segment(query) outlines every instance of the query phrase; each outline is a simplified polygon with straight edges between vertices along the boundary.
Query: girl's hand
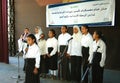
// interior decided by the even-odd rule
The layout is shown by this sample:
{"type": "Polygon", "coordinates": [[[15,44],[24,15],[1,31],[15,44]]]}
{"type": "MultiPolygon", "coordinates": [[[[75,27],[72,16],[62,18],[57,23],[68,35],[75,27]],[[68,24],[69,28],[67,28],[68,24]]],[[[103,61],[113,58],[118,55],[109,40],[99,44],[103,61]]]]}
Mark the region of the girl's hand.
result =
{"type": "Polygon", "coordinates": [[[58,52],[58,56],[61,56],[61,52],[58,52]]]}
{"type": "Polygon", "coordinates": [[[26,54],[28,50],[28,49],[27,47],[25,50],[26,54]]]}
{"type": "Polygon", "coordinates": [[[20,38],[21,40],[23,37],[23,35],[21,35],[20,38]]]}
{"type": "Polygon", "coordinates": [[[50,54],[46,55],[50,58],[51,57],[50,54]]]}
{"type": "Polygon", "coordinates": [[[42,55],[44,56],[44,59],[46,59],[46,55],[42,55]]]}
{"type": "Polygon", "coordinates": [[[66,54],[66,56],[68,59],[72,59],[71,58],[70,54],[66,54]]]}
{"type": "Polygon", "coordinates": [[[36,74],[38,74],[38,69],[36,68],[35,67],[33,73],[36,74]]]}

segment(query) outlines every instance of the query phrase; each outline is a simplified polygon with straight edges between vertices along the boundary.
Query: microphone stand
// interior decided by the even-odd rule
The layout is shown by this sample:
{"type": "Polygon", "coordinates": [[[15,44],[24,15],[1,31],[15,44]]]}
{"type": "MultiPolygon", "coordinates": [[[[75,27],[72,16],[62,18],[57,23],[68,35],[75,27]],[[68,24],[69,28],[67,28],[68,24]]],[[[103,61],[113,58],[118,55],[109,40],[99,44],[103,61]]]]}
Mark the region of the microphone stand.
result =
{"type": "Polygon", "coordinates": [[[16,65],[18,65],[17,70],[18,75],[17,76],[13,76],[10,78],[17,79],[16,83],[19,83],[19,81],[25,80],[21,78],[20,73],[20,65],[19,54],[23,52],[19,52],[14,56],[17,56],[18,60],[18,64],[16,65]]]}
{"type": "MultiPolygon", "coordinates": [[[[61,79],[62,77],[62,67],[61,62],[67,50],[68,46],[67,43],[66,45],[63,52],[59,58],[58,60],[58,64],[59,68],[58,66],[59,70],[60,71],[58,71],[60,75],[59,74],[58,79],[61,79]]],[[[67,41],[68,45],[69,43],[69,41],[71,40],[67,41]]]]}
{"type": "MultiPolygon", "coordinates": [[[[91,68],[91,64],[90,66],[88,66],[84,74],[83,75],[80,83],[84,83],[84,81],[85,77],[91,68]]],[[[97,52],[100,47],[98,46],[95,52],[97,52]]],[[[93,53],[93,57],[94,59],[95,55],[93,53]]],[[[93,58],[92,60],[93,62],[93,58]]]]}

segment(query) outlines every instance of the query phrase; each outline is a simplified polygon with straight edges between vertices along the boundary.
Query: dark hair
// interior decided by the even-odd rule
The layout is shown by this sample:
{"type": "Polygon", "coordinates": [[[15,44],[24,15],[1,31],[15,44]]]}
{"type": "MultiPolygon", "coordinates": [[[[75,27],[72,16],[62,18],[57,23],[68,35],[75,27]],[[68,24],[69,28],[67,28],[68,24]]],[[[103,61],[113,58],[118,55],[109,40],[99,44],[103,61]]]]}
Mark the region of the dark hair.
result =
{"type": "Polygon", "coordinates": [[[43,33],[39,34],[42,35],[45,37],[45,34],[43,33]]]}
{"type": "Polygon", "coordinates": [[[36,37],[35,38],[34,34],[30,34],[26,37],[28,37],[35,40],[35,41],[33,42],[37,44],[36,37]]]}
{"type": "Polygon", "coordinates": [[[98,36],[98,37],[104,41],[105,42],[106,42],[105,38],[102,32],[100,31],[96,31],[98,30],[94,31],[98,36]]]}
{"type": "Polygon", "coordinates": [[[87,28],[89,32],[89,28],[88,25],[85,24],[81,26],[82,28],[82,26],[86,28],[86,30],[87,28]]]}
{"type": "Polygon", "coordinates": [[[61,26],[64,27],[67,29],[69,28],[65,25],[61,26]]]}
{"type": "Polygon", "coordinates": [[[55,37],[56,34],[54,29],[50,29],[49,31],[51,31],[54,35],[55,37]]]}

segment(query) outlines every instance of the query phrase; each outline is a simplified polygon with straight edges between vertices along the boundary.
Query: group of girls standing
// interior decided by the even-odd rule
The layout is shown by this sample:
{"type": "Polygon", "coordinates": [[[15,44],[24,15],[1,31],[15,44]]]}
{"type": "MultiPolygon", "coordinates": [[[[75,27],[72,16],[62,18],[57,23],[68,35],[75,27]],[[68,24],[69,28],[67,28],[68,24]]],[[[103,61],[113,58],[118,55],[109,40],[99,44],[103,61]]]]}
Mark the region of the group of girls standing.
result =
{"type": "MultiPolygon", "coordinates": [[[[67,26],[62,26],[61,29],[61,33],[58,37],[58,40],[55,38],[56,34],[54,29],[50,29],[48,33],[48,38],[46,41],[44,33],[39,34],[39,30],[39,28],[35,28],[36,32],[35,37],[33,34],[29,34],[27,37],[27,44],[28,44],[27,48],[24,53],[26,61],[26,69],[25,67],[26,78],[25,83],[39,83],[39,74],[42,74],[43,76],[50,75],[53,79],[57,77],[59,73],[57,73],[59,69],[58,62],[58,58],[61,57],[61,67],[62,80],[66,80],[71,81],[78,83],[80,83],[81,77],[84,72],[85,73],[86,70],[88,66],[88,64],[92,64],[92,83],[103,83],[103,71],[105,63],[106,55],[106,46],[103,40],[102,39],[102,33],[99,31],[94,31],[93,36],[93,38],[89,32],[89,29],[87,25],[83,25],[82,27],[81,25],[81,29],[77,26],[73,26],[73,33],[71,36],[67,31],[67,26]],[[38,33],[39,35],[38,38],[36,36],[38,33]],[[83,70],[83,73],[80,71],[83,70]]],[[[88,73],[87,73],[84,80],[84,83],[88,83],[88,73]]]]}

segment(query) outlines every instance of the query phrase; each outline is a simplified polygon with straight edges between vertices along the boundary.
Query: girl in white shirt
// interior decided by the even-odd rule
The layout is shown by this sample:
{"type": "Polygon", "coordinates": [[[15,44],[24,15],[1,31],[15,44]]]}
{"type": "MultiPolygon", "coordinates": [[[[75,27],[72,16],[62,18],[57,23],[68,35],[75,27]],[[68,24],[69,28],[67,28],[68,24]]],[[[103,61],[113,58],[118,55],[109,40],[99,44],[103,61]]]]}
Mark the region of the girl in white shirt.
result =
{"type": "MultiPolygon", "coordinates": [[[[81,31],[83,35],[82,36],[81,42],[82,46],[82,54],[83,56],[82,61],[83,69],[83,73],[85,73],[88,65],[88,58],[90,54],[89,48],[90,49],[92,42],[93,44],[93,39],[91,34],[89,32],[89,27],[86,25],[82,25],[81,27],[81,31]]],[[[88,83],[88,73],[87,73],[84,79],[84,83],[88,83]]]]}
{"type": "Polygon", "coordinates": [[[46,77],[46,75],[48,72],[48,59],[46,49],[46,45],[45,34],[43,32],[40,36],[40,39],[38,41],[38,45],[40,49],[41,53],[40,58],[41,56],[40,65],[40,72],[42,77],[46,77]]]}
{"type": "Polygon", "coordinates": [[[81,78],[80,80],[81,76],[81,70],[82,56],[81,50],[82,48],[81,43],[81,39],[82,35],[80,30],[78,26],[73,26],[73,36],[72,34],[73,39],[69,42],[68,51],[67,51],[69,58],[70,56],[71,62],[71,80],[73,81],[80,82],[81,78]]]}
{"type": "Polygon", "coordinates": [[[66,57],[66,54],[67,49],[65,48],[68,48],[68,41],[71,37],[72,36],[68,33],[67,32],[67,25],[66,27],[65,25],[61,27],[61,33],[58,37],[58,52],[60,55],[61,58],[62,56],[61,61],[59,65],[59,67],[58,76],[62,76],[60,77],[64,80],[68,80],[69,81],[70,80],[70,76],[69,63],[69,59],[70,58],[66,57]],[[63,56],[64,49],[65,51],[65,52],[63,56]],[[66,50],[65,50],[65,49],[66,49],[66,50]]]}
{"type": "Polygon", "coordinates": [[[90,64],[91,62],[92,64],[92,83],[103,83],[103,73],[106,57],[106,45],[102,39],[102,32],[100,31],[95,31],[93,35],[94,42],[93,43],[90,49],[90,55],[88,60],[90,64]]]}
{"type": "Polygon", "coordinates": [[[49,59],[49,67],[50,75],[53,77],[51,78],[56,78],[57,70],[57,57],[58,59],[57,51],[57,47],[58,43],[56,38],[55,37],[55,31],[52,29],[50,29],[48,34],[49,38],[47,40],[46,44],[47,50],[46,48],[47,52],[47,55],[49,59]]]}
{"type": "Polygon", "coordinates": [[[36,39],[34,35],[33,34],[29,34],[27,37],[27,42],[29,46],[28,45],[28,49],[27,47],[26,50],[24,51],[26,51],[25,55],[26,59],[26,63],[25,74],[25,83],[40,83],[39,71],[40,61],[40,51],[38,45],[36,43],[36,39]]]}

